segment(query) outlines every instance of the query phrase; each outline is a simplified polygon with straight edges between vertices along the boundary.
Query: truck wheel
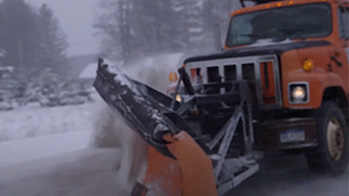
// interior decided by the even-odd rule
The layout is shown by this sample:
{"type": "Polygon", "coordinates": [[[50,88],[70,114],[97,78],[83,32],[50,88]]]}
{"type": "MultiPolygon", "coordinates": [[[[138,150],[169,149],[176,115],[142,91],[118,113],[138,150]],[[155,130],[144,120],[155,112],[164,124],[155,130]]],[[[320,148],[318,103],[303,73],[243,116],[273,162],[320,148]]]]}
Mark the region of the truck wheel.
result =
{"type": "Polygon", "coordinates": [[[348,128],[346,123],[345,118],[341,110],[335,102],[331,101],[327,101],[323,103],[320,109],[316,111],[317,124],[318,136],[318,148],[306,152],[306,156],[308,165],[312,171],[321,172],[327,172],[335,175],[343,173],[346,169],[348,165],[348,128]]]}

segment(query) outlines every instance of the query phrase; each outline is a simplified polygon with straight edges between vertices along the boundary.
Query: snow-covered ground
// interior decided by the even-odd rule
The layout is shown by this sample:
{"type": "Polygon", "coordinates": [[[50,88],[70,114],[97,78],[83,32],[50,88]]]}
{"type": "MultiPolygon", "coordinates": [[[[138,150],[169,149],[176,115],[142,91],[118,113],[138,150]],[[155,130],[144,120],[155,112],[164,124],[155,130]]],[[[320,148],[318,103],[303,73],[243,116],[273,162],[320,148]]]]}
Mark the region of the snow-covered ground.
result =
{"type": "Polygon", "coordinates": [[[92,127],[93,118],[94,106],[93,104],[84,104],[86,105],[71,106],[48,108],[24,108],[16,110],[4,112],[0,112],[0,142],[11,140],[27,138],[62,133],[66,132],[83,131],[91,131],[92,127]]]}
{"type": "Polygon", "coordinates": [[[72,106],[53,108],[31,108],[16,110],[9,112],[0,112],[0,133],[2,136],[2,141],[0,141],[0,196],[36,196],[40,195],[49,196],[58,195],[56,196],[69,195],[76,196],[113,195],[119,195],[121,188],[117,186],[116,178],[117,166],[120,162],[120,150],[116,148],[103,149],[99,149],[91,147],[91,143],[94,139],[93,131],[94,119],[97,115],[99,103],[76,106],[72,106]]]}
{"type": "Polygon", "coordinates": [[[24,163],[26,164],[33,161],[38,160],[49,157],[53,157],[70,152],[82,149],[88,148],[91,137],[91,131],[76,131],[74,132],[70,132],[59,134],[23,139],[16,140],[3,142],[0,142],[0,169],[12,166],[20,165],[24,163]]]}
{"type": "Polygon", "coordinates": [[[24,108],[16,110],[4,112],[0,112],[0,169],[41,159],[48,157],[52,157],[77,150],[88,148],[91,141],[91,135],[93,127],[93,122],[94,112],[96,108],[96,104],[85,104],[85,105],[48,108],[24,108]]]}

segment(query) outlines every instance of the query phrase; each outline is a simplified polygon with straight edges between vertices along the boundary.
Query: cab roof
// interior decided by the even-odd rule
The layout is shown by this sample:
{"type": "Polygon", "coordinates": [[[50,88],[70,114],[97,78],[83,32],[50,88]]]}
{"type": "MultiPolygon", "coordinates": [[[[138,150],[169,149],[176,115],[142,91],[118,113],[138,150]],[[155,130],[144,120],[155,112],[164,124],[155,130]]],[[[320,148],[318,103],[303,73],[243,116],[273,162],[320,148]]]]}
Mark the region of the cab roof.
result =
{"type": "Polygon", "coordinates": [[[257,11],[262,10],[272,9],[274,8],[285,7],[295,5],[302,5],[312,3],[331,2],[337,1],[335,0],[283,0],[279,1],[271,1],[267,3],[264,3],[257,5],[249,7],[247,7],[237,10],[231,14],[234,15],[240,14],[257,11]]]}

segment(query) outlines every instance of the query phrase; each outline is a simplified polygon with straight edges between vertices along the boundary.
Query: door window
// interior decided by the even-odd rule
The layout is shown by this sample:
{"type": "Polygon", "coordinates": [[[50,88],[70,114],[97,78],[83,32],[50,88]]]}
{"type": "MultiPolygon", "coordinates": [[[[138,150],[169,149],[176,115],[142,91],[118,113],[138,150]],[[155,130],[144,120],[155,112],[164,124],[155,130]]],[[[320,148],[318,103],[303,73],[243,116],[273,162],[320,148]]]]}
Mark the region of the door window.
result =
{"type": "Polygon", "coordinates": [[[338,11],[339,13],[339,26],[340,37],[343,39],[348,39],[349,37],[349,7],[340,7],[338,11]]]}

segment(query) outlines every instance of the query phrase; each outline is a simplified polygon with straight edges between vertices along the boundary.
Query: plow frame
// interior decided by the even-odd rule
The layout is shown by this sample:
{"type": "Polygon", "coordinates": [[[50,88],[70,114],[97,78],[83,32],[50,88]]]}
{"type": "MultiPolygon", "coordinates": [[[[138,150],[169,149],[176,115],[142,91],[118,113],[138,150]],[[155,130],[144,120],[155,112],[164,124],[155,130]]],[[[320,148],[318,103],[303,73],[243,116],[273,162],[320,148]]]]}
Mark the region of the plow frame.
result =
{"type": "MultiPolygon", "coordinates": [[[[216,153],[208,155],[211,159],[213,163],[213,168],[218,191],[218,195],[222,195],[240,184],[259,170],[259,164],[256,162],[257,156],[253,150],[254,144],[254,135],[251,103],[250,98],[249,85],[247,81],[239,81],[234,85],[238,87],[233,89],[231,93],[224,94],[202,95],[195,94],[193,95],[189,95],[186,99],[187,101],[181,104],[181,106],[175,111],[179,116],[187,112],[191,108],[197,104],[202,105],[213,103],[220,103],[226,101],[233,101],[236,105],[233,114],[221,129],[210,142],[206,143],[206,146],[211,150],[218,147],[218,151],[216,153]],[[227,158],[227,154],[235,134],[238,129],[238,125],[241,121],[242,125],[243,141],[245,149],[244,154],[238,158],[227,158]],[[223,167],[223,166],[240,160],[241,168],[243,169],[238,172],[234,172],[228,167],[223,167]],[[230,180],[221,181],[222,175],[229,174],[230,180]]],[[[184,80],[189,77],[185,71],[179,70],[180,79],[184,80]]],[[[192,89],[191,84],[187,81],[183,81],[185,88],[192,89]]],[[[180,88],[179,83],[181,82],[179,79],[176,91],[174,92],[178,93],[180,88]]],[[[222,86],[221,84],[217,84],[217,86],[222,86]]]]}
{"type": "MultiPolygon", "coordinates": [[[[189,180],[193,185],[184,185],[183,179],[194,179],[190,174],[195,171],[199,174],[196,167],[191,164],[190,157],[199,154],[204,163],[206,172],[208,192],[212,195],[212,186],[220,196],[238,185],[259,170],[259,166],[256,161],[255,154],[253,150],[254,140],[252,112],[250,101],[249,88],[248,82],[244,81],[237,82],[231,93],[220,95],[195,94],[190,82],[188,81],[189,77],[184,68],[179,69],[180,79],[177,86],[176,92],[179,92],[180,82],[184,83],[185,87],[189,93],[185,100],[181,103],[175,101],[175,99],[162,94],[144,84],[137,82],[130,78],[117,67],[112,68],[101,59],[98,66],[97,76],[94,86],[101,96],[114,111],[135,131],[148,143],[152,150],[148,151],[160,160],[163,155],[164,160],[169,163],[174,163],[178,166],[181,178],[176,174],[171,175],[174,179],[174,184],[182,188],[182,195],[195,194],[190,190],[196,190],[201,194],[205,192],[199,191],[201,184],[192,180],[189,180]],[[198,135],[189,128],[183,120],[182,116],[198,105],[217,103],[224,105],[224,101],[229,101],[234,103],[234,111],[230,118],[212,140],[208,142],[203,141],[200,135],[198,135]],[[238,130],[242,133],[244,149],[242,154],[237,157],[232,158],[226,157],[235,135],[238,130]],[[190,143],[188,151],[181,146],[189,146],[185,143],[190,143]],[[192,149],[194,154],[190,155],[192,149]],[[240,122],[242,126],[238,126],[240,122]]],[[[161,171],[167,172],[172,168],[156,168],[157,163],[150,158],[147,163],[153,163],[148,166],[154,168],[158,176],[161,171]]],[[[147,173],[143,182],[138,182],[137,187],[143,183],[145,186],[155,179],[151,178],[152,174],[147,173]]],[[[136,191],[133,193],[141,193],[142,196],[147,194],[143,191],[136,191]]],[[[195,164],[201,163],[196,158],[195,164]]]]}

